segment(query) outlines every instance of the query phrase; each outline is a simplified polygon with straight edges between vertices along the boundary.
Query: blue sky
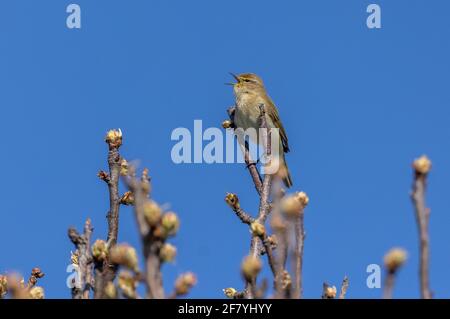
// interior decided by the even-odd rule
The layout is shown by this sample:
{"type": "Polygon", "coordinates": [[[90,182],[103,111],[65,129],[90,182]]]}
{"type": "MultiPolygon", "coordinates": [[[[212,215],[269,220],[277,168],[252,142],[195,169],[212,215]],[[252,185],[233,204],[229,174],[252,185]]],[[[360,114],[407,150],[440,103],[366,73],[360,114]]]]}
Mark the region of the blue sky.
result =
{"type": "MultiPolygon", "coordinates": [[[[222,200],[226,192],[236,192],[247,211],[255,212],[259,204],[250,179],[242,165],[175,165],[170,158],[172,129],[179,127],[193,128],[194,119],[202,119],[204,128],[219,126],[233,100],[232,91],[222,83],[230,80],[228,72],[254,72],[262,76],[272,97],[277,104],[289,138],[291,150],[287,157],[296,189],[306,191],[311,198],[306,214],[306,239],[304,273],[304,294],[310,298],[320,297],[323,280],[338,286],[346,273],[350,278],[349,298],[379,298],[381,289],[368,289],[366,285],[366,265],[381,262],[384,253],[394,245],[408,249],[409,259],[399,276],[394,293],[395,297],[418,297],[417,233],[409,192],[412,178],[411,161],[424,153],[434,161],[429,181],[428,203],[431,208],[431,287],[437,297],[449,297],[448,279],[450,266],[449,238],[450,212],[448,197],[450,174],[450,144],[448,75],[450,71],[450,22],[448,18],[450,3],[443,0],[423,1],[271,1],[143,0],[75,1],[82,9],[82,30],[70,30],[65,26],[67,1],[9,0],[0,4],[0,108],[2,181],[0,185],[0,272],[17,270],[26,274],[35,266],[40,266],[47,275],[42,281],[48,297],[67,298],[71,293],[65,286],[71,246],[66,234],[69,226],[81,227],[86,217],[91,217],[95,228],[94,238],[106,237],[107,188],[96,176],[98,169],[105,169],[107,147],[102,138],[108,129],[120,127],[125,135],[121,153],[128,159],[137,159],[150,169],[154,188],[154,198],[177,212],[181,219],[181,231],[174,241],[179,251],[177,263],[164,266],[165,286],[169,291],[177,274],[192,269],[200,280],[190,297],[223,297],[221,289],[230,286],[242,288],[239,265],[248,250],[249,234],[222,200]],[[366,26],[366,7],[373,2],[382,8],[382,29],[370,31],[366,26]]],[[[132,210],[121,209],[119,240],[139,246],[132,210]]]]}

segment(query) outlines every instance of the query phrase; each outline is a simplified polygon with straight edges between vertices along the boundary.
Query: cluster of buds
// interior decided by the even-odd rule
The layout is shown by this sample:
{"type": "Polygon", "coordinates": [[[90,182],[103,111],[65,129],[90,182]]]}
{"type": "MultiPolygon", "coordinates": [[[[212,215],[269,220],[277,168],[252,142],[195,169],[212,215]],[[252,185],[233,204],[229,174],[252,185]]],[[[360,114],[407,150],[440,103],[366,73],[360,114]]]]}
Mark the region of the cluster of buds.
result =
{"type": "Polygon", "coordinates": [[[335,299],[337,294],[337,288],[334,286],[329,286],[328,284],[324,283],[323,292],[322,298],[325,299],[335,299]]]}
{"type": "Polygon", "coordinates": [[[118,282],[118,286],[124,297],[130,299],[135,299],[137,298],[137,294],[136,289],[138,285],[138,283],[136,279],[133,275],[133,274],[127,271],[122,271],[119,275],[118,282]]]}
{"type": "Polygon", "coordinates": [[[161,225],[165,236],[174,236],[178,232],[179,226],[180,223],[177,215],[173,212],[167,212],[162,216],[161,225]]]}
{"type": "Polygon", "coordinates": [[[154,201],[153,200],[149,200],[144,203],[143,208],[144,216],[146,221],[149,226],[154,227],[160,222],[162,215],[162,210],[158,204],[154,201]]]}
{"type": "Polygon", "coordinates": [[[29,297],[32,299],[44,299],[45,297],[44,289],[42,287],[36,286],[29,290],[29,297]]]}
{"type": "Polygon", "coordinates": [[[282,232],[286,230],[286,223],[283,219],[280,214],[274,214],[271,219],[270,221],[270,225],[273,231],[274,230],[276,232],[282,232]]]}
{"type": "Polygon", "coordinates": [[[43,277],[44,277],[45,274],[42,272],[40,268],[36,267],[32,269],[30,278],[29,279],[29,283],[28,281],[29,287],[30,287],[34,286],[37,282],[37,280],[43,277]]]}
{"type": "Polygon", "coordinates": [[[226,203],[235,211],[239,209],[240,207],[239,199],[237,195],[232,193],[227,193],[226,197],[225,198],[226,203]]]}
{"type": "Polygon", "coordinates": [[[288,216],[294,217],[299,215],[303,213],[304,208],[308,205],[309,201],[309,197],[303,192],[298,192],[296,193],[288,196],[284,198],[283,199],[281,204],[282,206],[282,211],[288,216]]]}
{"type": "Polygon", "coordinates": [[[251,223],[250,227],[251,233],[252,231],[253,236],[261,237],[265,235],[266,233],[265,226],[261,223],[257,221],[251,223]]]}
{"type": "Polygon", "coordinates": [[[149,170],[146,168],[144,168],[141,177],[141,187],[143,192],[148,195],[150,193],[151,187],[150,181],[149,170]]]}
{"type": "Polygon", "coordinates": [[[248,281],[252,281],[258,275],[262,268],[262,264],[261,259],[253,256],[246,256],[243,261],[241,265],[241,271],[244,278],[248,281]]]}
{"type": "Polygon", "coordinates": [[[233,123],[229,120],[224,120],[222,123],[222,127],[225,129],[233,128],[233,123]]]}
{"type": "Polygon", "coordinates": [[[197,278],[196,278],[195,274],[194,274],[190,272],[186,272],[188,273],[181,274],[177,279],[175,283],[175,292],[177,296],[187,295],[192,288],[197,282],[197,278]]]}
{"type": "Polygon", "coordinates": [[[151,200],[147,200],[143,206],[143,211],[144,217],[147,223],[153,230],[153,234],[156,238],[165,239],[171,236],[175,236],[178,231],[180,224],[179,218],[176,213],[171,211],[164,213],[162,209],[155,201],[151,200]]]}
{"type": "Polygon", "coordinates": [[[97,239],[92,246],[91,251],[92,249],[92,255],[95,261],[98,262],[102,262],[106,260],[108,255],[108,250],[107,243],[103,240],[97,239]]]}
{"type": "Polygon", "coordinates": [[[132,192],[130,191],[126,191],[122,196],[120,200],[120,203],[124,205],[133,205],[134,203],[134,196],[132,192]]]}
{"type": "Polygon", "coordinates": [[[425,155],[424,155],[419,158],[414,160],[413,165],[414,171],[415,169],[416,174],[424,175],[428,174],[431,169],[432,164],[430,159],[425,155]]]}
{"type": "Polygon", "coordinates": [[[226,297],[230,298],[231,299],[235,298],[236,294],[237,296],[238,291],[235,289],[231,287],[229,288],[227,288],[223,289],[223,291],[226,297]]]}
{"type": "Polygon", "coordinates": [[[136,251],[134,248],[126,244],[118,244],[113,247],[110,251],[110,258],[111,262],[115,264],[124,266],[135,272],[139,272],[138,265],[138,259],[136,251]]]}
{"type": "Polygon", "coordinates": [[[278,245],[278,239],[276,235],[275,234],[271,234],[273,235],[267,237],[267,239],[266,239],[272,248],[273,249],[275,249],[278,245]]]}
{"type": "Polygon", "coordinates": [[[121,161],[120,166],[120,175],[123,176],[128,176],[129,174],[129,166],[127,160],[123,158],[121,161]]]}
{"type": "Polygon", "coordinates": [[[290,290],[290,289],[292,285],[292,280],[290,275],[288,271],[286,270],[284,270],[282,274],[281,281],[281,286],[283,290],[290,290]]]}
{"type": "Polygon", "coordinates": [[[117,291],[116,287],[113,282],[109,281],[105,286],[104,290],[105,294],[108,299],[117,299],[117,291]]]}
{"type": "Polygon", "coordinates": [[[79,264],[79,251],[77,250],[74,251],[76,252],[72,252],[71,250],[71,262],[74,266],[78,266],[79,264]]]}
{"type": "Polygon", "coordinates": [[[175,259],[177,252],[177,251],[176,247],[171,244],[167,243],[164,243],[160,250],[159,256],[162,262],[173,262],[175,259]]]}
{"type": "Polygon", "coordinates": [[[7,277],[3,275],[0,275],[0,299],[4,297],[7,294],[8,290],[8,284],[7,277]]]}
{"type": "Polygon", "coordinates": [[[407,258],[407,253],[404,249],[400,248],[392,248],[384,257],[384,263],[386,268],[389,273],[395,273],[405,262],[407,258]]]}
{"type": "Polygon", "coordinates": [[[109,177],[108,173],[102,170],[100,170],[97,174],[98,178],[99,178],[104,181],[107,182],[109,182],[109,177]]]}
{"type": "Polygon", "coordinates": [[[17,274],[0,275],[0,299],[4,298],[8,292],[11,296],[11,297],[15,299],[44,299],[44,289],[35,285],[38,279],[42,278],[45,274],[37,267],[32,269],[31,275],[28,281],[28,285],[25,285],[25,282],[23,278],[17,274]]]}
{"type": "Polygon", "coordinates": [[[26,299],[30,298],[29,291],[25,285],[25,282],[23,277],[16,273],[11,273],[13,274],[8,274],[6,278],[4,280],[4,284],[6,285],[7,291],[13,299],[26,299]]]}
{"type": "Polygon", "coordinates": [[[105,138],[106,144],[107,142],[110,148],[119,148],[122,144],[122,133],[120,129],[116,130],[114,129],[108,131],[106,136],[105,138]]]}

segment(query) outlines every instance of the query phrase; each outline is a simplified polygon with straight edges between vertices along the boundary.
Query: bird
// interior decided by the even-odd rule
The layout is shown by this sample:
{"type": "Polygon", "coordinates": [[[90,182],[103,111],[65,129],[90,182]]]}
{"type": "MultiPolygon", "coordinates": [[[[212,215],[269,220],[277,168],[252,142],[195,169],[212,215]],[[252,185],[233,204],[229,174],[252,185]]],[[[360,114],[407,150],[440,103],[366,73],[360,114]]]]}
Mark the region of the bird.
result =
{"type": "MultiPolygon", "coordinates": [[[[285,153],[289,152],[289,148],[287,135],[280,118],[277,108],[267,93],[262,79],[257,75],[253,73],[244,73],[237,75],[230,73],[237,82],[235,83],[230,83],[233,87],[235,101],[234,124],[235,128],[242,128],[244,131],[250,128],[254,128],[259,133],[261,111],[260,106],[264,105],[265,116],[268,129],[276,128],[279,136],[279,149],[278,153],[279,167],[284,185],[288,188],[292,187],[292,180],[285,158],[285,153]]],[[[258,142],[261,143],[262,139],[258,137],[258,142]]]]}

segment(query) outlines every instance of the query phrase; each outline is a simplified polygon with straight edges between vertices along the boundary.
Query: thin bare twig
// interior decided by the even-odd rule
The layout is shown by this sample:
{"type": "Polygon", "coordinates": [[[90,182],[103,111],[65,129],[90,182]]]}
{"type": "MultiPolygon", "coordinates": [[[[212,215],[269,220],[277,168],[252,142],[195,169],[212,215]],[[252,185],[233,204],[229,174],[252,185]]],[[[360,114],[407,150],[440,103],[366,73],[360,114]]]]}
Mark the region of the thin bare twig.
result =
{"type": "Polygon", "coordinates": [[[154,237],[148,224],[146,223],[144,215],[144,206],[148,198],[142,187],[142,181],[141,181],[135,177],[127,176],[125,181],[129,189],[133,194],[134,198],[134,208],[135,216],[141,239],[145,261],[145,280],[147,288],[147,297],[154,299],[164,299],[164,293],[161,270],[161,261],[159,256],[159,252],[163,242],[159,239],[154,237]]]}
{"type": "Polygon", "coordinates": [[[395,279],[395,273],[390,271],[389,270],[386,274],[385,279],[383,294],[383,298],[386,299],[392,299],[393,294],[393,290],[395,279]]]}
{"type": "Polygon", "coordinates": [[[274,278],[277,278],[277,270],[278,272],[277,262],[273,252],[272,244],[269,238],[265,233],[264,235],[263,235],[259,237],[264,246],[264,251],[267,256],[269,265],[273,274],[274,278]]]}
{"type": "Polygon", "coordinates": [[[345,299],[346,294],[348,289],[349,283],[349,278],[346,276],[345,276],[341,285],[340,293],[339,295],[339,299],[345,299]]]}
{"type": "Polygon", "coordinates": [[[323,290],[321,298],[324,299],[335,299],[337,291],[335,286],[332,286],[325,282],[323,284],[323,290]]]}
{"type": "Polygon", "coordinates": [[[430,209],[426,207],[425,194],[426,190],[427,178],[431,165],[429,159],[424,156],[414,162],[414,166],[415,170],[414,175],[414,180],[412,188],[411,197],[415,209],[415,213],[418,227],[419,236],[420,262],[419,273],[421,298],[426,299],[431,299],[432,295],[429,284],[429,236],[428,227],[429,223],[430,209]]]}
{"type": "MultiPolygon", "coordinates": [[[[257,162],[251,160],[250,155],[249,146],[247,141],[244,141],[244,160],[255,186],[255,188],[259,196],[261,194],[262,184],[262,180],[256,165],[257,162]]],[[[232,127],[235,127],[234,122],[235,107],[230,107],[227,111],[227,112],[232,123],[232,127]]]]}
{"type": "Polygon", "coordinates": [[[303,255],[304,247],[305,234],[304,227],[304,213],[302,208],[301,212],[298,216],[295,221],[294,229],[295,241],[295,249],[294,253],[295,263],[295,282],[293,296],[295,298],[302,298],[303,293],[302,284],[303,255]]]}
{"type": "MultiPolygon", "coordinates": [[[[119,185],[120,171],[122,158],[119,153],[119,149],[122,144],[122,133],[120,129],[118,130],[111,130],[108,132],[105,140],[108,145],[108,158],[109,174],[103,171],[98,172],[98,177],[107,183],[109,192],[109,199],[110,205],[107,217],[108,224],[107,245],[109,250],[116,245],[118,237],[119,221],[119,210],[120,206],[119,185]]],[[[110,264],[107,257],[103,262],[99,262],[95,264],[95,276],[94,299],[102,299],[106,297],[104,289],[106,284],[113,281],[116,275],[117,270],[117,266],[110,264]]]]}
{"type": "Polygon", "coordinates": [[[84,226],[84,231],[81,236],[74,228],[70,228],[68,232],[68,236],[77,249],[78,255],[78,271],[80,272],[79,277],[81,281],[79,287],[74,287],[72,291],[72,299],[89,299],[90,291],[92,287],[92,274],[93,260],[90,247],[90,242],[93,229],[91,223],[90,219],[87,219],[84,226]]]}
{"type": "Polygon", "coordinates": [[[119,182],[121,157],[119,153],[119,146],[112,146],[109,143],[108,166],[109,164],[109,180],[107,183],[109,191],[110,203],[110,209],[107,216],[108,222],[108,232],[107,241],[110,247],[114,246],[117,242],[118,234],[119,221],[119,217],[120,199],[118,186],[119,182]]]}
{"type": "Polygon", "coordinates": [[[247,224],[249,225],[255,221],[256,220],[243,210],[240,205],[238,196],[236,194],[228,193],[225,198],[225,200],[230,207],[236,215],[241,221],[242,223],[247,224]]]}

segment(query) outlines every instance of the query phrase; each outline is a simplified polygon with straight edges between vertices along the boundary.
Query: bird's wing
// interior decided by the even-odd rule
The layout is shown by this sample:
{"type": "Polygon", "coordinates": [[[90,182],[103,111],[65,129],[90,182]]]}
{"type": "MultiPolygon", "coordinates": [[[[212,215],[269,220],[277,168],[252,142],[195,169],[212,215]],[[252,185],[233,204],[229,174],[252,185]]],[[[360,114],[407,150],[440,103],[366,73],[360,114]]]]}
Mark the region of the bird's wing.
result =
{"type": "Polygon", "coordinates": [[[277,109],[272,100],[271,100],[269,96],[268,99],[270,102],[266,109],[266,111],[269,116],[273,122],[275,126],[279,129],[284,152],[286,153],[289,152],[288,140],[286,132],[281,122],[277,109]]]}

